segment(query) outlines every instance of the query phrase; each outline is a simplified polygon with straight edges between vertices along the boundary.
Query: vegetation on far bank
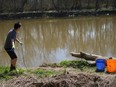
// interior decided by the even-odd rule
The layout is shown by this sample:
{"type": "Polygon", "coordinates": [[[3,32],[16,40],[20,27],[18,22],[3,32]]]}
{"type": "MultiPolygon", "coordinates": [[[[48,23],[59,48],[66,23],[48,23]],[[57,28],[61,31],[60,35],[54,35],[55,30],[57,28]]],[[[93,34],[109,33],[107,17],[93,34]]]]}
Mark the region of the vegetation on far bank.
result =
{"type": "Polygon", "coordinates": [[[29,18],[46,18],[63,17],[68,17],[83,16],[100,15],[106,15],[115,14],[116,8],[116,0],[11,0],[0,0],[0,19],[12,19],[29,18]]]}
{"type": "Polygon", "coordinates": [[[91,9],[96,9],[94,10],[101,9],[112,9],[110,10],[116,9],[116,0],[11,0],[13,1],[9,0],[0,0],[0,13],[11,12],[16,12],[14,13],[18,12],[33,11],[49,11],[51,10],[60,12],[64,10],[68,11],[71,10],[76,10],[91,9]]]}

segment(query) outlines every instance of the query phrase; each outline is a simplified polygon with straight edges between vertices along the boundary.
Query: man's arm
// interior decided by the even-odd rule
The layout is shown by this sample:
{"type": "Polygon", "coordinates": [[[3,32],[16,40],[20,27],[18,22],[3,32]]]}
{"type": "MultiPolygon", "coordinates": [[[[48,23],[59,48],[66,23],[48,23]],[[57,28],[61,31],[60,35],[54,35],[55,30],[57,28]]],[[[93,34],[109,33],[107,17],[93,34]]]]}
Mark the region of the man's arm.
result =
{"type": "Polygon", "coordinates": [[[16,40],[19,44],[20,42],[20,41],[17,37],[16,40]]]}
{"type": "Polygon", "coordinates": [[[16,37],[16,41],[22,45],[22,42],[17,38],[16,37]]]}
{"type": "Polygon", "coordinates": [[[16,41],[20,44],[22,45],[22,42],[18,39],[18,35],[16,35],[16,41]]]}

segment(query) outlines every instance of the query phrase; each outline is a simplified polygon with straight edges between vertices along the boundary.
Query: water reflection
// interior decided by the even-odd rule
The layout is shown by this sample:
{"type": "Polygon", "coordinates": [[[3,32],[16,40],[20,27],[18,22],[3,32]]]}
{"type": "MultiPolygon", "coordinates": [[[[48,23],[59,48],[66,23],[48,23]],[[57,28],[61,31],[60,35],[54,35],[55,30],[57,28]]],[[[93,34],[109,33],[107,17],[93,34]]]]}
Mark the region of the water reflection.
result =
{"type": "MultiPolygon", "coordinates": [[[[20,34],[19,35],[24,44],[23,46],[25,60],[28,67],[32,67],[40,65],[44,63],[58,62],[67,59],[72,59],[72,58],[69,53],[71,52],[69,51],[74,51],[78,52],[83,51],[91,53],[93,53],[105,56],[116,56],[116,48],[115,50],[116,44],[116,35],[115,37],[116,31],[116,24],[115,26],[116,20],[116,16],[111,16],[109,17],[84,17],[69,19],[48,19],[20,20],[22,22],[23,26],[23,28],[20,34]]],[[[7,31],[11,28],[14,22],[18,20],[8,20],[0,23],[0,31],[1,35],[0,40],[0,49],[2,50],[7,31]]],[[[9,62],[9,57],[5,54],[7,53],[2,53],[1,55],[0,53],[1,58],[0,59],[0,65],[8,65],[10,61],[9,62]]],[[[16,50],[19,57],[18,60],[18,66],[23,67],[22,58],[21,48],[16,49],[16,50]]]]}

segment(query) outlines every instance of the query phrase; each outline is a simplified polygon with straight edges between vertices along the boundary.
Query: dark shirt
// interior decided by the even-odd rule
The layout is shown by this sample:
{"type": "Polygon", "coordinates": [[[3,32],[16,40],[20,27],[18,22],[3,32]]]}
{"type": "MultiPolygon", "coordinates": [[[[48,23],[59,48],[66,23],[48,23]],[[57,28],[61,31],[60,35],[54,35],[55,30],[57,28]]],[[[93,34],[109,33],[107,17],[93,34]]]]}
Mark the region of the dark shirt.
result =
{"type": "Polygon", "coordinates": [[[12,29],[8,32],[7,36],[4,47],[6,49],[11,49],[12,47],[12,39],[13,39],[15,43],[16,37],[16,31],[13,29],[12,29]]]}

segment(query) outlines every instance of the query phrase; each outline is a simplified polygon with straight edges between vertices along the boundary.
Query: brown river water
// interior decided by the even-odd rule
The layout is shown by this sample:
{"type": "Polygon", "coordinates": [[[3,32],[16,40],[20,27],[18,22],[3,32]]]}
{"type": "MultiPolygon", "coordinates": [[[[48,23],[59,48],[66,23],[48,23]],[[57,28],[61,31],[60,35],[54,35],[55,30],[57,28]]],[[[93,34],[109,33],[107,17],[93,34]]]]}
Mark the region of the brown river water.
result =
{"type": "Polygon", "coordinates": [[[7,32],[13,27],[13,25],[16,21],[20,21],[22,24],[23,25],[20,32],[18,33],[19,39],[23,42],[23,46],[22,47],[18,44],[16,42],[16,52],[18,56],[18,60],[17,65],[19,67],[24,67],[23,60],[23,56],[27,67],[36,67],[45,63],[54,63],[69,59],[73,59],[75,58],[70,55],[70,52],[78,52],[82,51],[90,53],[92,53],[104,56],[108,56],[108,57],[112,56],[116,57],[116,16],[102,16],[98,17],[78,17],[74,18],[50,19],[31,19],[11,20],[6,20],[0,21],[0,66],[9,66],[10,62],[10,59],[6,52],[4,52],[4,48],[3,47],[7,32]]]}

